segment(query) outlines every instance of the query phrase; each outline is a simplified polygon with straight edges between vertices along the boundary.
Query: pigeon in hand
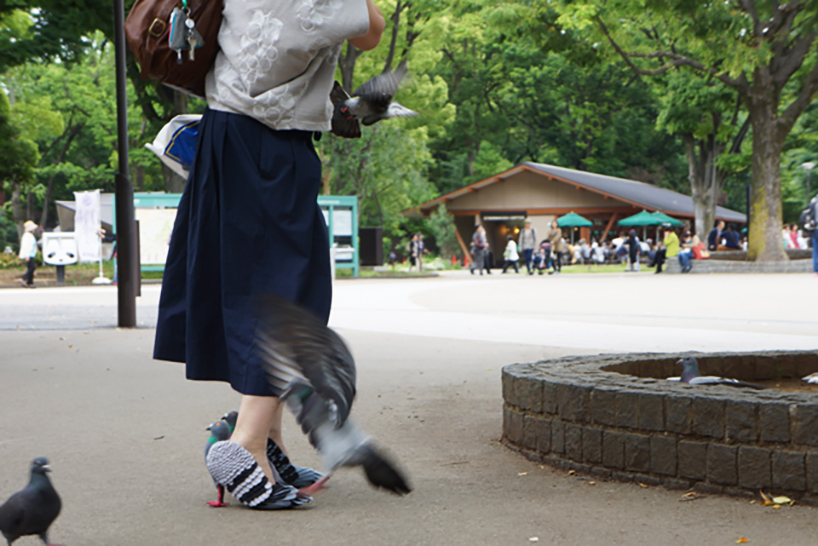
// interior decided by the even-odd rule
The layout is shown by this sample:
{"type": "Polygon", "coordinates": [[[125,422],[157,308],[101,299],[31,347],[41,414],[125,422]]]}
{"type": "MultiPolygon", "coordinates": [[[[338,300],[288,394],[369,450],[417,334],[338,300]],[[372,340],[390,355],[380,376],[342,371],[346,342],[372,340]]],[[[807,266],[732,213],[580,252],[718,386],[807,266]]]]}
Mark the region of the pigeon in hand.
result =
{"type": "Polygon", "coordinates": [[[702,376],[699,371],[697,358],[690,356],[686,356],[680,360],[675,364],[683,366],[682,376],[678,379],[674,378],[669,379],[676,380],[692,385],[719,385],[737,387],[744,387],[759,390],[767,389],[760,385],[744,382],[734,379],[724,378],[716,376],[702,376]]]}
{"type": "Polygon", "coordinates": [[[20,537],[30,535],[38,535],[47,546],[52,546],[47,539],[47,533],[50,526],[61,512],[61,500],[46,473],[51,471],[46,458],[41,457],[33,460],[31,466],[29,483],[25,488],[11,496],[0,508],[0,531],[6,539],[9,546],[20,537]]]}
{"type": "Polygon", "coordinates": [[[396,71],[383,73],[371,79],[360,86],[354,91],[351,97],[336,80],[330,94],[330,99],[333,105],[332,128],[332,133],[345,138],[361,138],[360,122],[367,127],[381,120],[393,117],[405,117],[416,116],[417,113],[392,100],[406,72],[405,66],[401,66],[396,71]]]}
{"type": "Polygon", "coordinates": [[[818,384],[818,372],[807,375],[801,379],[811,384],[818,384]]]}
{"type": "Polygon", "coordinates": [[[268,381],[275,388],[282,392],[281,399],[294,414],[303,431],[323,457],[326,476],[302,490],[302,494],[310,495],[321,488],[332,473],[341,466],[362,466],[369,481],[373,486],[401,495],[412,492],[405,477],[378,449],[374,443],[349,415],[355,394],[356,371],[353,358],[342,339],[311,312],[269,294],[261,299],[259,319],[256,337],[268,381]]]}
{"type": "MultiPolygon", "coordinates": [[[[215,443],[229,439],[232,431],[228,423],[224,420],[219,420],[206,428],[211,434],[207,441],[205,448],[205,461],[207,461],[207,456],[210,450],[215,443]]],[[[213,507],[223,507],[228,505],[224,500],[224,486],[218,483],[214,477],[214,482],[217,489],[218,497],[216,501],[210,501],[206,503],[213,507]]]]}

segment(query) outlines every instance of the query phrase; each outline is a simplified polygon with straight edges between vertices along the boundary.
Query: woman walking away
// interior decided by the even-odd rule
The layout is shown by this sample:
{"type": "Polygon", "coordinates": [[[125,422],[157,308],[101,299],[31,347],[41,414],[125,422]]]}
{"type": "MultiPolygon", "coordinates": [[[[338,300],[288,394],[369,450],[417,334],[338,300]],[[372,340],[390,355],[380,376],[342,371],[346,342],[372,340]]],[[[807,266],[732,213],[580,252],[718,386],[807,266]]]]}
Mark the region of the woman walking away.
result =
{"type": "MultiPolygon", "coordinates": [[[[195,158],[176,216],[162,285],[153,358],[185,363],[187,379],[228,382],[241,396],[237,423],[230,439],[212,445],[207,460],[210,473],[246,506],[266,510],[289,508],[305,503],[291,484],[301,480],[286,478],[277,465],[278,483],[267,453],[287,453],[282,443],[280,393],[268,384],[255,339],[258,297],[266,293],[300,305],[326,323],[332,303],[328,232],[316,198],[321,187],[321,162],[312,143],[317,131],[330,131],[333,108],[329,99],[338,57],[344,42],[367,51],[378,45],[384,26],[384,19],[372,0],[341,0],[321,3],[320,9],[308,9],[308,3],[292,2],[225,0],[219,40],[220,50],[206,81],[207,108],[201,120],[195,158]]],[[[273,463],[283,460],[274,454],[273,463]]]]}
{"type": "Polygon", "coordinates": [[[507,236],[507,245],[504,252],[504,259],[505,261],[502,273],[506,273],[509,266],[513,266],[515,273],[519,273],[518,264],[519,256],[517,248],[517,245],[512,236],[507,236]]]}
{"type": "Polygon", "coordinates": [[[34,274],[36,267],[36,263],[35,259],[38,247],[34,233],[37,229],[38,225],[29,219],[24,224],[24,232],[22,236],[19,254],[19,259],[25,261],[26,265],[26,270],[19,282],[28,288],[34,288],[33,284],[34,274]]]}

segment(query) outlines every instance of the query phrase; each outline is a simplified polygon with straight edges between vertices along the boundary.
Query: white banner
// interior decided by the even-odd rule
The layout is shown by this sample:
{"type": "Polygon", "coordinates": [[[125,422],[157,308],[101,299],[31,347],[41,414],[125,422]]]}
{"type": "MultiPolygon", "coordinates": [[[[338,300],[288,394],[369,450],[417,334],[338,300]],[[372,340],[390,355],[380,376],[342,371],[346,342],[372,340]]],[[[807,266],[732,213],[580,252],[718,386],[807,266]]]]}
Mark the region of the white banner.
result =
{"type": "Polygon", "coordinates": [[[83,263],[99,261],[101,247],[99,233],[101,228],[100,217],[100,190],[82,192],[74,192],[76,207],[74,225],[75,237],[79,255],[79,261],[83,263]]]}

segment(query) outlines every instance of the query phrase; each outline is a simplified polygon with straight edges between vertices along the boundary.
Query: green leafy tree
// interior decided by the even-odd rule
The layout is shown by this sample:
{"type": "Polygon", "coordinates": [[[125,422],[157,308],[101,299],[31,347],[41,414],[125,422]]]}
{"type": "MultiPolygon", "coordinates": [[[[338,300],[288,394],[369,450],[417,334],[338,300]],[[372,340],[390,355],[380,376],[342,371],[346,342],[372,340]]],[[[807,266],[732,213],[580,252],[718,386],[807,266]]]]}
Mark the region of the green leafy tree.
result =
{"type": "Polygon", "coordinates": [[[654,76],[679,67],[687,70],[694,77],[715,78],[738,93],[749,115],[753,138],[752,143],[751,214],[749,232],[749,259],[771,261],[787,259],[781,244],[782,210],[781,179],[781,155],[787,138],[799,117],[812,101],[818,89],[818,3],[804,0],[783,3],[758,0],[731,0],[704,5],[683,0],[663,1],[624,0],[589,2],[571,0],[562,3],[561,23],[575,29],[597,29],[637,74],[654,76]]]}
{"type": "Polygon", "coordinates": [[[30,140],[20,137],[18,128],[12,124],[10,103],[5,94],[0,91],[0,183],[11,192],[12,212],[12,218],[18,227],[18,236],[22,235],[23,229],[23,224],[26,219],[21,202],[21,196],[33,179],[33,170],[38,158],[37,146],[30,140]]]}

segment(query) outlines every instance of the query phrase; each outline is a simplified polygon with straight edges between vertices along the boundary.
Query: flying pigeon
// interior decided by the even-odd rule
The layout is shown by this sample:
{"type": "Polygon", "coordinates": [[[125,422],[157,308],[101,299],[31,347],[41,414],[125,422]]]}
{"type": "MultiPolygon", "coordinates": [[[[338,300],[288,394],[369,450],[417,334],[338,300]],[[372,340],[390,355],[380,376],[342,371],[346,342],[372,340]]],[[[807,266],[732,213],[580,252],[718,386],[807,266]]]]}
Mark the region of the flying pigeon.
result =
{"type": "Polygon", "coordinates": [[[686,356],[680,360],[675,364],[683,366],[682,374],[680,378],[668,378],[671,380],[677,380],[692,385],[719,385],[735,387],[744,387],[759,390],[767,388],[760,385],[739,381],[735,379],[724,378],[716,376],[702,376],[699,371],[698,363],[695,357],[691,356],[686,356]]]}
{"type": "Polygon", "coordinates": [[[818,372],[807,375],[801,379],[811,384],[818,384],[818,372]]]}
{"type": "Polygon", "coordinates": [[[349,415],[355,394],[356,371],[353,357],[341,338],[310,312],[274,296],[268,295],[261,298],[259,320],[256,336],[267,378],[271,385],[283,393],[281,398],[295,415],[297,421],[313,446],[322,454],[326,476],[302,490],[302,494],[310,495],[321,488],[332,473],[341,466],[362,466],[369,481],[373,486],[401,495],[412,492],[405,477],[378,449],[374,443],[349,415]]]}
{"type": "Polygon", "coordinates": [[[406,73],[406,67],[401,67],[392,72],[386,72],[374,77],[357,88],[350,96],[336,80],[330,94],[330,98],[334,108],[332,120],[332,132],[337,135],[348,138],[361,138],[360,122],[367,127],[381,120],[393,117],[408,117],[417,115],[417,113],[392,100],[397,91],[401,81],[406,73]]]}
{"type": "MultiPolygon", "coordinates": [[[[323,477],[323,474],[307,467],[303,467],[292,464],[288,457],[283,451],[272,439],[268,438],[266,451],[268,459],[276,475],[281,481],[298,489],[311,485],[323,477]]],[[[222,416],[222,420],[227,422],[230,428],[230,435],[235,429],[238,416],[238,412],[234,410],[222,416]]]]}
{"type": "MultiPolygon", "coordinates": [[[[219,420],[206,428],[211,434],[207,441],[205,448],[205,461],[207,461],[207,456],[214,444],[220,441],[228,440],[231,434],[231,430],[229,424],[224,420],[219,420]]],[[[219,498],[215,501],[209,501],[207,504],[213,507],[223,507],[228,505],[224,500],[224,487],[220,484],[214,478],[214,482],[216,486],[219,498]]]]}
{"type": "Polygon", "coordinates": [[[47,546],[51,546],[47,539],[47,533],[50,526],[61,512],[61,501],[46,473],[51,471],[46,458],[41,457],[33,460],[31,464],[30,479],[28,484],[25,488],[11,496],[0,508],[0,531],[6,539],[9,546],[20,537],[30,535],[38,535],[47,546]]]}

